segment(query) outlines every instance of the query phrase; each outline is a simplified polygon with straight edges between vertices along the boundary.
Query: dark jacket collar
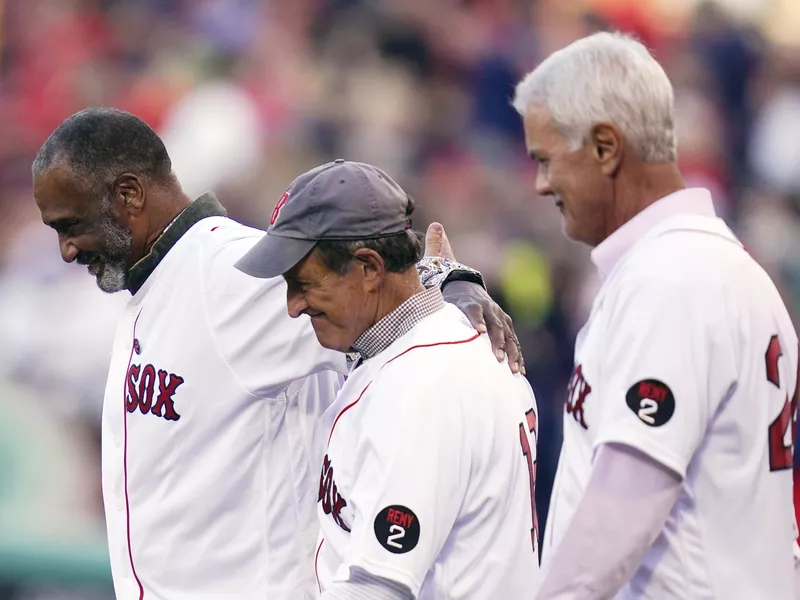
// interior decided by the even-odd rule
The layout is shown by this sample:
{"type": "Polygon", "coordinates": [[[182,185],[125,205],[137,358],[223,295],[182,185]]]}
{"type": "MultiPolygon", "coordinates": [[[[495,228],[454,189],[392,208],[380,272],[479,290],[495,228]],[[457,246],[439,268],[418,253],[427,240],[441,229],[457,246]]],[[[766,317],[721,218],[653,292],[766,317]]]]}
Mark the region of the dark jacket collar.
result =
{"type": "Polygon", "coordinates": [[[212,192],[207,192],[186,207],[164,231],[151,248],[149,253],[137,262],[128,272],[128,280],[127,287],[131,294],[135,295],[162,260],[178,241],[190,228],[203,219],[215,216],[227,217],[227,213],[212,192]]]}

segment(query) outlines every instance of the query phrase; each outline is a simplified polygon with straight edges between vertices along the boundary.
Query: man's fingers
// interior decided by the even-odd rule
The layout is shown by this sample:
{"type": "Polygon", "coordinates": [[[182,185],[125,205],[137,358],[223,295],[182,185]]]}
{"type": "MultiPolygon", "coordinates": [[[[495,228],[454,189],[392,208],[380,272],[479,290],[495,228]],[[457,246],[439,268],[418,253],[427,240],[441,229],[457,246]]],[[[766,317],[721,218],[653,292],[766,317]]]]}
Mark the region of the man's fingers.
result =
{"type": "Polygon", "coordinates": [[[504,313],[503,318],[506,329],[506,350],[510,367],[513,373],[520,372],[524,374],[524,360],[522,354],[522,350],[515,332],[513,328],[513,323],[511,317],[504,313]]]}
{"type": "Polygon", "coordinates": [[[473,304],[463,309],[463,311],[469,320],[473,328],[478,332],[482,334],[487,332],[487,328],[482,307],[478,304],[473,304]]]}
{"type": "Polygon", "coordinates": [[[442,246],[439,255],[452,261],[456,260],[451,246],[448,238],[446,232],[442,225],[442,246]]]}
{"type": "Polygon", "coordinates": [[[511,335],[506,335],[506,353],[507,351],[509,365],[513,373],[518,373],[520,370],[520,349],[515,339],[511,335]]]}
{"type": "Polygon", "coordinates": [[[488,316],[485,315],[487,322],[488,333],[494,353],[498,361],[504,361],[506,354],[506,334],[504,325],[500,319],[495,315],[490,313],[488,316]]]}
{"type": "Polygon", "coordinates": [[[428,227],[425,238],[425,256],[442,256],[443,245],[443,241],[445,238],[444,229],[442,225],[436,222],[432,222],[428,227]]]}
{"type": "Polygon", "coordinates": [[[449,284],[444,291],[445,299],[454,304],[466,315],[472,327],[481,333],[488,333],[494,354],[499,362],[503,361],[508,353],[509,367],[514,373],[525,373],[522,351],[514,329],[512,319],[491,299],[483,288],[473,283],[461,281],[456,281],[449,284]]]}
{"type": "Polygon", "coordinates": [[[438,257],[446,258],[455,262],[455,257],[448,238],[443,226],[437,222],[433,222],[428,227],[425,238],[425,256],[438,257]]]}

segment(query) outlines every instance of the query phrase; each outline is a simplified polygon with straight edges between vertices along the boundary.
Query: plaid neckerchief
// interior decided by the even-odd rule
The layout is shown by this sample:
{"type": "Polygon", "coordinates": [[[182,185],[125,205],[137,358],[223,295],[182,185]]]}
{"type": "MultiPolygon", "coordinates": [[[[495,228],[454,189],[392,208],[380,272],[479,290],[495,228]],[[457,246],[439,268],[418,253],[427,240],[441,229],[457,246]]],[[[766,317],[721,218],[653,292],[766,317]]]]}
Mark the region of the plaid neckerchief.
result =
{"type": "Polygon", "coordinates": [[[405,301],[394,310],[386,315],[357,338],[353,345],[353,350],[360,354],[361,360],[357,361],[356,365],[375,356],[387,348],[396,340],[409,331],[422,320],[444,307],[444,300],[438,285],[416,294],[405,301]]]}

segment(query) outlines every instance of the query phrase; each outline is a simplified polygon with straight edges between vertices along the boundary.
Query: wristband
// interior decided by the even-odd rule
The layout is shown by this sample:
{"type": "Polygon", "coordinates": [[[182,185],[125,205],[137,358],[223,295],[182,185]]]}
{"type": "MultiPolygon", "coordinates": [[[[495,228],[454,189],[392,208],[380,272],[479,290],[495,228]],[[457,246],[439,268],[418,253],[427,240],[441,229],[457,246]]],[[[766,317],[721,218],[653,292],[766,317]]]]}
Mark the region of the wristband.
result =
{"type": "Polygon", "coordinates": [[[445,284],[454,281],[466,281],[478,284],[485,289],[485,284],[482,276],[480,272],[460,263],[441,257],[433,257],[425,256],[417,264],[417,269],[420,280],[426,289],[436,286],[443,288],[445,284]]]}

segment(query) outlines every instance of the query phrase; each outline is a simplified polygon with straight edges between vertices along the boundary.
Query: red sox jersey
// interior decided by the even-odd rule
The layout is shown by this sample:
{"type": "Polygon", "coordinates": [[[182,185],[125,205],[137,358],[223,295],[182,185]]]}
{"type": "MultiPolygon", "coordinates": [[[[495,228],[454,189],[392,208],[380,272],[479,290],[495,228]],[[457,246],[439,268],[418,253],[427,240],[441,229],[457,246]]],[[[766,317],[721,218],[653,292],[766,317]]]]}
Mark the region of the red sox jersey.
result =
{"type": "Polygon", "coordinates": [[[655,203],[600,244],[591,255],[604,280],[587,322],[577,338],[574,369],[567,396],[564,420],[564,440],[544,538],[543,563],[564,534],[587,483],[594,451],[604,442],[632,446],[683,477],[683,491],[664,528],[630,582],[616,596],[621,599],[678,600],[794,599],[792,468],[794,416],[797,398],[798,338],[774,284],[714,212],[709,192],[696,189],[678,192],[655,203]]]}
{"type": "Polygon", "coordinates": [[[132,298],[117,329],[104,403],[102,445],[103,486],[112,571],[118,600],[283,599],[308,598],[316,592],[312,560],[318,529],[315,517],[316,475],[325,438],[316,436],[320,416],[333,399],[345,371],[344,356],[321,348],[307,319],[290,319],[286,309],[286,290],[282,278],[262,280],[246,276],[232,266],[263,234],[219,216],[200,219],[175,243],[132,298]]]}
{"type": "Polygon", "coordinates": [[[321,593],[336,581],[346,580],[353,566],[404,585],[418,598],[433,600],[513,599],[531,597],[539,571],[533,494],[536,456],[536,415],[534,394],[523,377],[512,375],[506,364],[496,362],[486,336],[478,337],[457,308],[447,305],[424,319],[380,353],[353,371],[325,417],[332,425],[321,472],[317,512],[322,528],[315,564],[321,593]]]}

